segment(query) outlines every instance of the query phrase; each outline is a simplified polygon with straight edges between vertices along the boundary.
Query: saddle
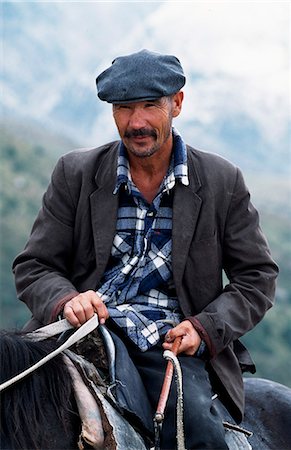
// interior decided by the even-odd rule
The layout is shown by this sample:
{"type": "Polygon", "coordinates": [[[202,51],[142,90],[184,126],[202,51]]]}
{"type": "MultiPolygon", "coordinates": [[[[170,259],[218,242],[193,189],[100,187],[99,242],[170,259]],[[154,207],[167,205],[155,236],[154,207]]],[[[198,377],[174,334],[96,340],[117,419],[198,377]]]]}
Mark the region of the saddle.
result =
{"type": "MultiPolygon", "coordinates": [[[[145,450],[151,448],[155,438],[153,430],[152,412],[146,392],[138,372],[131,360],[124,344],[117,335],[110,331],[103,324],[98,327],[98,319],[96,314],[66,339],[66,333],[72,331],[72,325],[64,319],[45,326],[27,334],[32,340],[44,340],[59,334],[58,342],[65,338],[64,342],[34,365],[1,384],[1,390],[5,389],[37,369],[58,354],[63,353],[71,377],[82,425],[78,446],[80,450],[90,447],[99,450],[145,450]]],[[[247,450],[251,448],[246,437],[252,434],[234,424],[224,421],[223,423],[226,428],[226,440],[231,450],[247,450]]],[[[218,412],[222,418],[230,418],[229,413],[220,401],[216,400],[214,407],[218,407],[218,412]]],[[[178,449],[185,450],[184,443],[178,449]]]]}
{"type": "MultiPolygon", "coordinates": [[[[119,337],[103,326],[95,330],[76,344],[72,350],[66,350],[66,362],[72,378],[76,398],[82,423],[82,431],[80,436],[79,445],[80,450],[84,449],[84,442],[98,450],[124,449],[131,450],[140,450],[153,449],[154,436],[153,423],[153,413],[144,387],[138,372],[131,360],[125,346],[119,337]]],[[[225,438],[230,450],[252,450],[247,437],[253,434],[233,423],[230,415],[219,400],[215,400],[215,405],[224,422],[226,433],[225,438]]]]}
{"type": "Polygon", "coordinates": [[[153,437],[153,431],[152,412],[147,395],[139,374],[130,358],[126,349],[120,338],[104,327],[100,327],[74,345],[71,350],[66,350],[64,358],[71,376],[82,425],[82,430],[79,441],[79,448],[83,450],[85,443],[96,449],[109,450],[113,449],[144,450],[150,447],[153,437]]]}

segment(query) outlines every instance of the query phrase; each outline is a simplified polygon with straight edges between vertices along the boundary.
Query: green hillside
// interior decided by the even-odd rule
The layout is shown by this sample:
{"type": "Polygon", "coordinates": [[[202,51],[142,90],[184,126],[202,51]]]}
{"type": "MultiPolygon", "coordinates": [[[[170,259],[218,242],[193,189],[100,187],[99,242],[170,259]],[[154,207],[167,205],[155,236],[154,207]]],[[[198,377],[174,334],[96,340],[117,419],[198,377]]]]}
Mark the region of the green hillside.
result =
{"type": "MultiPolygon", "coordinates": [[[[8,329],[21,327],[26,321],[30,315],[25,306],[20,303],[16,298],[11,267],[12,262],[17,253],[23,248],[40,205],[42,196],[47,186],[52,169],[60,155],[76,147],[70,140],[57,136],[45,130],[30,126],[29,129],[19,124],[7,124],[0,126],[0,133],[1,163],[0,167],[1,187],[1,214],[0,218],[1,232],[1,249],[0,272],[1,294],[1,309],[0,328],[8,329]]],[[[251,351],[258,368],[257,376],[266,377],[285,384],[291,386],[290,367],[291,327],[291,287],[290,283],[291,263],[291,244],[290,217],[276,200],[283,197],[280,192],[274,192],[272,199],[265,199],[267,206],[263,204],[265,182],[271,183],[269,176],[267,180],[257,178],[257,190],[256,180],[252,180],[252,189],[260,194],[257,203],[260,209],[263,228],[268,238],[273,254],[281,269],[278,285],[276,306],[268,313],[264,321],[254,330],[244,337],[245,342],[251,351]]],[[[288,192],[287,185],[288,181],[281,178],[279,184],[279,188],[283,192],[288,192]]]]}
{"type": "Polygon", "coordinates": [[[21,327],[30,315],[25,305],[16,299],[13,276],[11,269],[12,261],[19,251],[23,248],[28,237],[34,220],[41,203],[42,196],[47,186],[51,172],[59,156],[64,153],[73,149],[76,145],[69,140],[51,133],[30,123],[28,128],[18,122],[6,122],[0,125],[0,150],[1,158],[0,171],[1,189],[0,212],[1,247],[0,270],[1,298],[1,307],[0,328],[7,328],[21,327]]]}

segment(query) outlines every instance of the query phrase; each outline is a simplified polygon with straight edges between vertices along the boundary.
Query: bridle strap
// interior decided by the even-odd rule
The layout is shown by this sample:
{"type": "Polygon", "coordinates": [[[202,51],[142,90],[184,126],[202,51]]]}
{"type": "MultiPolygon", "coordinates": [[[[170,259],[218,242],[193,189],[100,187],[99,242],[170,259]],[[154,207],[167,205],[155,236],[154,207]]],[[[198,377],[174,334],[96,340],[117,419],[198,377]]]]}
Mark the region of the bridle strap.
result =
{"type": "Polygon", "coordinates": [[[65,332],[73,328],[73,325],[65,319],[62,319],[37,329],[31,332],[26,334],[26,337],[34,341],[39,341],[47,339],[54,336],[65,332]]]}
{"type": "MultiPolygon", "coordinates": [[[[19,381],[25,377],[71,346],[87,335],[95,329],[99,324],[98,317],[95,313],[94,316],[83,324],[81,327],[77,328],[75,332],[59,347],[47,355],[32,366],[10,379],[0,385],[0,392],[4,390],[15,383],[19,381]]],[[[74,327],[65,319],[56,322],[39,329],[34,332],[27,335],[31,338],[37,337],[35,340],[40,340],[45,339],[54,335],[59,334],[74,327]]]]}

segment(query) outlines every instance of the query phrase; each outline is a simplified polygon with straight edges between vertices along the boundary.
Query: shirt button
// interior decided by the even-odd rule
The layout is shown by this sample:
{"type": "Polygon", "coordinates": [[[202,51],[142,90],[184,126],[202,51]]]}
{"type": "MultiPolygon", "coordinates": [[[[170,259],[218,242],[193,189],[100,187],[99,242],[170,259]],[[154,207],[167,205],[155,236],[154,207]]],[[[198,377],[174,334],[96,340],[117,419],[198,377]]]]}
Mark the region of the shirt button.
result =
{"type": "Polygon", "coordinates": [[[117,291],[118,296],[120,296],[122,291],[120,290],[117,291]]]}

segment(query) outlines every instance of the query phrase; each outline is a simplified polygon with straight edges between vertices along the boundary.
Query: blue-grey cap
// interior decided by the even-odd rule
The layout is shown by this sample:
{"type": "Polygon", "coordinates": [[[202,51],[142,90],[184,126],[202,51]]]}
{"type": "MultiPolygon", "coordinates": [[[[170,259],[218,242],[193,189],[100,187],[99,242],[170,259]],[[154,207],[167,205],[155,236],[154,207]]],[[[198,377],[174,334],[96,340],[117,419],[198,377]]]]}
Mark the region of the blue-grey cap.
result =
{"type": "Polygon", "coordinates": [[[180,62],[178,58],[172,55],[166,55],[144,49],[136,53],[125,56],[116,57],[109,68],[104,71],[97,77],[96,81],[98,96],[100,99],[109,103],[127,103],[148,100],[153,100],[176,93],[184,86],[186,79],[180,62]]]}

